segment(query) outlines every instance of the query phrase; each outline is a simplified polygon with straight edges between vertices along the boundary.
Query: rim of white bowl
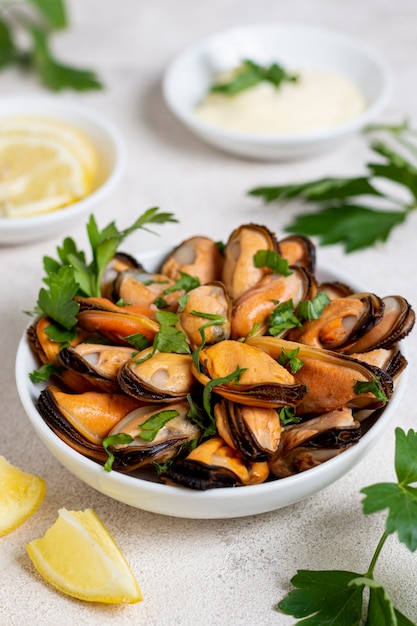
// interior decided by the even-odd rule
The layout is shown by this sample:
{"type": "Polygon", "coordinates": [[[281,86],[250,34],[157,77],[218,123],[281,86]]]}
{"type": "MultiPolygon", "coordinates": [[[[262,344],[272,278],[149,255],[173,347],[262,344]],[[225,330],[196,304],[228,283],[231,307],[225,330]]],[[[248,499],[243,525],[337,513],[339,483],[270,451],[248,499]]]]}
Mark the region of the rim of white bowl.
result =
{"type": "Polygon", "coordinates": [[[192,44],[180,52],[167,67],[162,79],[162,89],[165,100],[172,112],[188,126],[205,134],[237,141],[241,140],[249,144],[261,144],[269,145],[273,144],[292,145],[311,143],[325,139],[331,139],[359,129],[365,126],[380,113],[392,96],[394,80],[392,72],[384,58],[375,48],[364,42],[344,33],[320,26],[310,24],[285,22],[270,24],[262,23],[238,26],[214,33],[192,44]],[[309,31],[328,37],[337,38],[337,42],[350,46],[357,51],[361,51],[378,66],[383,87],[378,97],[358,116],[332,127],[298,134],[271,134],[266,135],[236,131],[218,127],[207,123],[195,116],[192,109],[179,103],[174,93],[173,84],[178,66],[189,56],[207,48],[215,38],[241,31],[259,30],[288,29],[309,31]]]}
{"type": "MultiPolygon", "coordinates": [[[[335,465],[348,465],[350,457],[357,457],[360,450],[367,447],[373,440],[378,440],[401,401],[407,384],[408,367],[402,373],[394,393],[387,406],[376,421],[355,445],[345,450],[339,455],[317,466],[295,475],[254,485],[235,488],[219,488],[201,491],[159,483],[115,471],[107,473],[100,464],[82,455],[61,440],[44,421],[35,406],[30,391],[35,386],[29,381],[27,363],[28,356],[35,363],[35,358],[30,349],[25,332],[19,343],[15,363],[15,376],[18,393],[26,414],[37,434],[42,433],[41,439],[52,440],[56,447],[60,448],[65,456],[78,463],[90,473],[101,474],[111,485],[124,485],[132,488],[139,487],[143,491],[150,494],[172,496],[176,493],[181,494],[181,498],[196,500],[223,500],[231,497],[236,500],[246,499],[251,494],[259,494],[279,493],[281,484],[283,490],[300,482],[315,482],[316,477],[328,472],[335,465]]],[[[322,271],[345,283],[350,277],[340,271],[335,272],[330,268],[319,265],[318,272],[322,271]]],[[[363,291],[364,286],[350,279],[353,288],[363,291]]],[[[402,341],[401,348],[403,355],[407,358],[406,347],[402,341]]],[[[143,254],[143,259],[152,258],[153,253],[143,254]]],[[[350,470],[344,470],[343,475],[350,470]]]]}
{"type": "Polygon", "coordinates": [[[20,115],[49,117],[54,118],[54,113],[73,114],[94,124],[112,144],[114,152],[114,163],[105,180],[86,197],[74,203],[51,212],[35,216],[16,219],[5,218],[0,216],[0,231],[5,234],[18,231],[20,227],[30,231],[31,226],[38,228],[43,225],[50,226],[66,219],[73,219],[87,211],[90,205],[97,205],[114,190],[120,181],[126,168],[127,158],[127,152],[124,140],[119,130],[108,118],[85,106],[69,100],[58,100],[50,96],[35,96],[31,95],[26,97],[22,96],[16,96],[4,97],[0,102],[0,118],[9,115],[20,115]],[[33,104],[36,110],[30,109],[33,104]]]}

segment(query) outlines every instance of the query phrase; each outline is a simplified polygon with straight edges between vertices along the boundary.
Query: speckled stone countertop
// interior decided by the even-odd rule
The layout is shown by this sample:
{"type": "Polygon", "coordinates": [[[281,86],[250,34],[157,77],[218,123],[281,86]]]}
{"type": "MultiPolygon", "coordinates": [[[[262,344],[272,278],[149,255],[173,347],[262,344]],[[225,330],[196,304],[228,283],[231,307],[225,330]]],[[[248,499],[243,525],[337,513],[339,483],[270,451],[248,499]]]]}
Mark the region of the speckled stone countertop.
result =
{"type": "MultiPolygon", "coordinates": [[[[257,516],[227,520],[192,520],[160,516],[115,502],[78,480],[56,461],[30,427],[14,386],[14,355],[28,318],[21,312],[34,307],[42,276],[42,255],[53,254],[63,236],[30,245],[0,248],[1,320],[2,363],[0,369],[1,424],[0,453],[24,470],[41,475],[47,482],[47,494],[39,510],[23,525],[1,540],[0,626],[102,625],[193,626],[198,623],[212,626],[285,625],[295,621],[275,611],[274,606],[286,593],[296,568],[366,570],[386,520],[384,515],[363,516],[359,489],[375,482],[393,480],[394,427],[416,428],[416,392],[417,333],[411,335],[408,345],[410,383],[389,430],[373,451],[342,479],[311,498],[285,509],[257,516]],[[26,553],[25,543],[42,535],[55,520],[60,507],[75,509],[91,507],[100,515],[120,545],[141,585],[145,601],[133,606],[107,606],[84,603],[58,593],[37,575],[26,553]]],[[[160,93],[161,74],[176,53],[199,38],[231,26],[253,22],[294,21],[330,27],[368,42],[384,55],[395,76],[395,92],[383,115],[387,121],[417,118],[416,66],[417,42],[415,35],[417,12],[415,1],[361,0],[295,0],[285,3],[268,0],[201,0],[104,2],[100,0],[67,0],[72,26],[53,40],[56,54],[75,65],[94,67],[107,85],[105,91],[58,96],[78,99],[107,116],[118,126],[128,145],[128,168],[122,183],[100,209],[99,218],[102,225],[114,219],[123,227],[148,207],[157,206],[175,213],[180,222],[159,228],[158,247],[200,232],[223,240],[240,223],[251,221],[265,224],[279,233],[288,221],[288,208],[265,207],[244,193],[251,187],[329,175],[361,173],[366,155],[366,143],[357,135],[331,151],[308,160],[287,163],[265,163],[231,157],[207,146],[182,127],[166,108],[160,93]]],[[[416,215],[411,215],[406,225],[396,229],[386,244],[348,256],[337,246],[319,249],[319,259],[362,281],[381,296],[399,292],[416,306],[417,281],[416,215]]],[[[417,622],[417,558],[391,536],[378,563],[376,576],[384,583],[400,610],[417,622]]],[[[45,93],[33,78],[8,68],[0,73],[0,93],[5,95],[45,93]]],[[[132,250],[153,248],[156,240],[136,232],[128,242],[132,250]]],[[[84,245],[85,226],[80,222],[70,234],[84,245]]]]}

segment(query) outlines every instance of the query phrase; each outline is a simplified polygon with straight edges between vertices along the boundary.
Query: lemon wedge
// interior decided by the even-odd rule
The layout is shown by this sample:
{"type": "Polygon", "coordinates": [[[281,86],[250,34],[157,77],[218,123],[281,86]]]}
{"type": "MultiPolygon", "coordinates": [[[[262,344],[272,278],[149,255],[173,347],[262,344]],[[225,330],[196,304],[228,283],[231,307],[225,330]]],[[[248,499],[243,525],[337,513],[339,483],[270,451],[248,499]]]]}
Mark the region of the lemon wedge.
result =
{"type": "Polygon", "coordinates": [[[81,511],[70,511],[64,508],[59,510],[58,518],[42,538],[31,541],[27,546],[28,554],[39,573],[52,585],[64,593],[82,600],[107,603],[136,603],[143,599],[139,586],[124,556],[101,520],[92,509],[81,511]]]}
{"type": "Polygon", "coordinates": [[[0,455],[0,537],[10,532],[19,526],[31,515],[35,512],[40,505],[44,497],[46,490],[46,486],[43,479],[23,471],[8,462],[5,457],[0,455]]]}
{"type": "Polygon", "coordinates": [[[13,218],[26,217],[50,212],[69,205],[85,197],[94,190],[98,173],[98,156],[95,148],[85,134],[76,128],[64,122],[46,118],[13,117],[0,120],[0,214],[5,217],[13,218]]]}

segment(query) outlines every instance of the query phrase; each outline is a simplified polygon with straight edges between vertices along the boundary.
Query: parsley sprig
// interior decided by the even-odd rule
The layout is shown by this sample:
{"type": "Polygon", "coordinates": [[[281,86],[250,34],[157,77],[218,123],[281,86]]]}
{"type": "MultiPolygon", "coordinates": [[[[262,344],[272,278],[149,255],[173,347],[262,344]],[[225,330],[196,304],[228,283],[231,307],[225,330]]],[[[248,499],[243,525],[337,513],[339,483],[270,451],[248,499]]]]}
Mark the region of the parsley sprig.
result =
{"type": "Polygon", "coordinates": [[[113,221],[100,231],[93,215],[90,216],[87,226],[87,232],[91,250],[92,261],[87,261],[86,254],[78,249],[73,239],[69,237],[65,238],[61,246],[57,247],[58,260],[46,255],[43,260],[44,269],[46,274],[43,280],[46,286],[40,289],[35,313],[48,316],[60,327],[70,330],[76,325],[79,306],[73,299],[75,295],[91,297],[101,297],[101,283],[105,269],[117,251],[118,247],[127,236],[139,229],[149,230],[146,224],[161,224],[165,222],[177,222],[172,214],[160,212],[158,208],[152,208],[145,211],[129,228],[119,231],[113,221]]]}
{"type": "Polygon", "coordinates": [[[317,571],[299,570],[291,581],[294,587],[284,599],[280,601],[276,608],[286,614],[303,619],[296,623],[305,626],[320,624],[359,626],[364,623],[368,626],[413,626],[413,623],[396,608],[384,587],[374,577],[374,570],[384,544],[390,535],[396,533],[398,538],[413,553],[417,548],[417,487],[412,485],[417,483],[417,432],[410,430],[407,434],[398,427],[395,432],[396,438],[395,467],[397,483],[378,483],[360,490],[366,496],[362,502],[363,512],[369,514],[388,509],[388,515],[384,531],[376,549],[368,569],[364,574],[355,572],[336,570],[317,571]],[[361,619],[365,613],[366,622],[361,619]],[[363,593],[367,588],[369,595],[363,593]]]}
{"type": "Polygon", "coordinates": [[[278,88],[285,82],[298,82],[298,76],[287,72],[279,63],[273,63],[268,66],[263,66],[250,59],[245,59],[235,71],[231,79],[227,81],[218,82],[211,86],[210,91],[213,93],[220,93],[225,95],[232,96],[254,87],[262,82],[268,82],[278,88]]]}
{"type": "Polygon", "coordinates": [[[15,2],[11,0],[0,0],[0,69],[10,65],[16,65],[26,70],[33,70],[45,87],[55,91],[59,91],[69,88],[80,91],[102,88],[102,84],[94,71],[87,69],[80,69],[61,63],[54,57],[50,44],[51,37],[55,32],[64,30],[68,25],[68,17],[64,0],[27,0],[27,2],[15,2]],[[21,43],[25,39],[29,41],[29,47],[23,47],[21,43]]]}
{"type": "Polygon", "coordinates": [[[262,198],[266,203],[277,202],[281,204],[298,199],[313,207],[313,211],[299,214],[284,230],[308,236],[317,236],[322,245],[341,244],[347,253],[372,246],[378,242],[385,242],[394,228],[405,222],[411,212],[417,209],[417,132],[405,122],[395,126],[372,126],[366,130],[374,136],[369,146],[373,157],[366,165],[367,171],[363,174],[353,177],[326,177],[300,183],[258,187],[250,190],[249,195],[262,198]]]}

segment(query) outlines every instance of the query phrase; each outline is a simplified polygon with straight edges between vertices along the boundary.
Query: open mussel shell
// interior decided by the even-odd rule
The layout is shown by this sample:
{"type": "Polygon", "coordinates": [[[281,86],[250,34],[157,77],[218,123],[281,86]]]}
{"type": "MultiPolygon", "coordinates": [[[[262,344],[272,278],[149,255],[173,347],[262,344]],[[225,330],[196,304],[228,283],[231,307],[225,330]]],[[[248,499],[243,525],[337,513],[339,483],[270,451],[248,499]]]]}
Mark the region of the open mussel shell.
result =
{"type": "Polygon", "coordinates": [[[221,437],[215,436],[201,443],[184,459],[177,460],[160,476],[163,482],[199,490],[205,490],[214,488],[233,487],[240,485],[258,484],[264,482],[268,476],[269,470],[266,462],[256,463],[245,461],[240,453],[226,444],[221,437]]]}
{"type": "Polygon", "coordinates": [[[377,348],[385,348],[390,346],[405,338],[411,331],[415,322],[415,313],[411,306],[406,299],[400,296],[387,296],[382,298],[383,306],[383,314],[378,324],[373,327],[356,340],[348,345],[343,351],[348,354],[358,352],[365,352],[377,348]]]}
{"type": "Polygon", "coordinates": [[[316,266],[316,248],[313,242],[309,238],[299,235],[290,235],[284,238],[283,238],[278,241],[280,255],[284,258],[288,260],[290,266],[296,265],[303,267],[311,273],[314,274],[316,266]]]}
{"type": "Polygon", "coordinates": [[[195,236],[185,240],[170,253],[163,263],[161,269],[162,274],[174,280],[180,279],[180,272],[188,274],[199,279],[201,284],[216,281],[220,279],[223,265],[223,258],[218,246],[211,238],[203,236],[195,236]]]}
{"type": "Polygon", "coordinates": [[[104,336],[113,344],[129,346],[129,342],[125,339],[131,335],[142,334],[151,344],[159,328],[159,324],[145,315],[134,310],[133,306],[119,306],[104,298],[86,298],[76,297],[75,300],[80,304],[80,310],[77,317],[79,326],[86,331],[92,334],[98,334],[104,336]]]}
{"type": "Polygon", "coordinates": [[[382,319],[384,308],[382,300],[374,294],[368,293],[359,293],[340,298],[334,298],[323,310],[321,316],[317,319],[305,322],[301,328],[293,329],[285,336],[289,340],[330,350],[345,351],[344,349],[353,344],[377,325],[382,319]]]}
{"type": "Polygon", "coordinates": [[[213,381],[220,380],[213,388],[213,391],[224,398],[244,405],[274,408],[286,406],[297,406],[303,398],[304,393],[302,384],[297,384],[293,376],[283,367],[261,349],[238,341],[227,340],[201,350],[199,354],[200,370],[192,363],[192,371],[194,375],[201,384],[205,385],[213,381]],[[222,383],[221,379],[230,376],[240,368],[242,371],[237,382],[222,383]]]}
{"type": "Polygon", "coordinates": [[[214,406],[214,413],[217,429],[222,438],[232,447],[240,452],[244,458],[250,461],[266,461],[274,455],[278,449],[282,430],[281,421],[278,413],[275,409],[260,407],[247,406],[224,400],[214,406]]]}
{"type": "Polygon", "coordinates": [[[191,370],[192,356],[188,354],[167,353],[155,351],[150,347],[140,352],[133,358],[128,360],[120,369],[118,375],[118,380],[120,387],[124,392],[145,402],[162,402],[169,403],[184,399],[192,390],[195,380],[191,370]]]}
{"type": "Polygon", "coordinates": [[[164,311],[176,311],[179,297],[185,293],[181,290],[171,291],[175,281],[162,274],[152,274],[139,269],[129,269],[120,273],[114,282],[112,294],[112,299],[116,302],[120,300],[127,302],[135,307],[137,311],[154,319],[158,310],[157,304],[164,303],[159,308],[163,308],[164,311]]]}
{"type": "Polygon", "coordinates": [[[113,394],[94,392],[87,392],[79,394],[66,393],[51,385],[41,392],[36,406],[43,419],[59,438],[76,451],[96,461],[105,462],[107,457],[101,441],[119,421],[139,404],[134,398],[120,394],[113,394]]]}
{"type": "Polygon", "coordinates": [[[164,404],[157,404],[144,406],[133,411],[121,420],[109,433],[109,437],[121,434],[129,434],[134,439],[130,443],[118,444],[108,447],[115,457],[113,468],[122,472],[128,472],[148,466],[154,463],[162,464],[174,458],[185,445],[200,437],[200,428],[188,418],[189,406],[187,400],[173,404],[168,407],[164,404]],[[168,411],[174,415],[158,430],[152,439],[145,436],[149,432],[145,427],[145,423],[152,419],[157,419],[162,413],[168,411]]]}
{"type": "Polygon", "coordinates": [[[187,294],[186,304],[179,313],[179,326],[187,336],[191,349],[194,350],[203,344],[203,335],[205,345],[210,345],[229,338],[231,330],[231,319],[232,307],[230,298],[223,283],[216,281],[201,285],[191,290],[187,294]],[[221,318],[221,320],[213,321],[209,316],[221,318]]]}
{"type": "Polygon", "coordinates": [[[236,299],[249,289],[253,287],[262,279],[265,274],[271,273],[270,269],[263,267],[255,267],[253,259],[255,254],[260,250],[270,250],[279,253],[279,249],[277,240],[274,234],[266,227],[255,224],[247,224],[241,226],[232,232],[226,244],[224,252],[225,257],[222,276],[222,282],[225,284],[226,288],[232,299],[236,299]]]}
{"type": "Polygon", "coordinates": [[[393,382],[390,376],[382,369],[341,354],[273,337],[249,337],[247,343],[265,351],[274,359],[279,358],[283,349],[288,353],[293,350],[297,350],[297,357],[303,362],[303,366],[293,375],[296,383],[301,384],[306,391],[296,410],[297,415],[316,414],[322,414],[345,406],[356,409],[367,408],[375,409],[385,405],[387,401],[377,398],[373,393],[367,392],[356,393],[354,389],[356,382],[379,382],[387,400],[391,397],[393,390],[393,382]]]}
{"type": "Polygon", "coordinates": [[[128,360],[132,357],[135,352],[132,347],[112,346],[103,344],[87,343],[82,343],[75,346],[69,346],[62,349],[59,354],[59,359],[64,367],[77,373],[86,379],[92,386],[99,390],[111,393],[115,393],[120,389],[118,384],[117,377],[120,367],[128,360]]]}
{"type": "Polygon", "coordinates": [[[269,467],[273,475],[280,478],[294,474],[319,464],[324,461],[329,459],[348,447],[356,443],[361,438],[361,424],[353,417],[352,410],[345,407],[307,420],[298,424],[294,424],[284,427],[281,437],[279,449],[275,455],[269,462],[269,467]]]}
{"type": "Polygon", "coordinates": [[[279,303],[291,300],[295,308],[303,300],[311,299],[317,292],[317,287],[314,277],[304,267],[290,267],[292,273],[287,276],[276,274],[267,274],[253,287],[245,292],[234,301],[232,312],[231,331],[231,338],[236,339],[248,336],[267,334],[268,326],[268,320],[269,316],[279,303]]]}
{"type": "Polygon", "coordinates": [[[101,293],[103,297],[111,299],[115,282],[120,273],[130,269],[141,270],[142,266],[131,254],[120,251],[118,251],[107,265],[103,273],[100,288],[101,293]]]}

